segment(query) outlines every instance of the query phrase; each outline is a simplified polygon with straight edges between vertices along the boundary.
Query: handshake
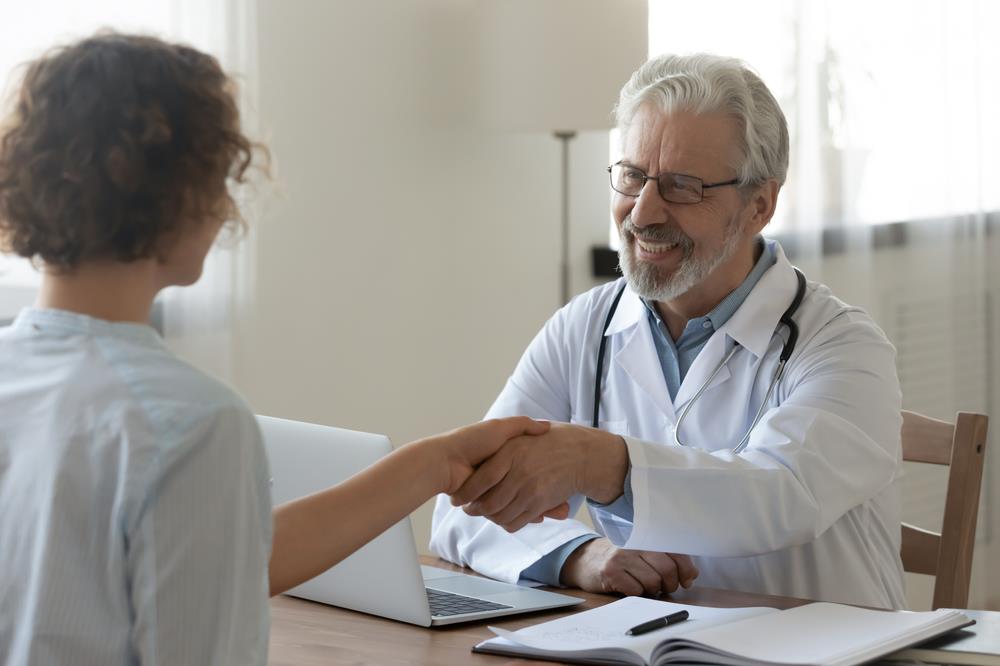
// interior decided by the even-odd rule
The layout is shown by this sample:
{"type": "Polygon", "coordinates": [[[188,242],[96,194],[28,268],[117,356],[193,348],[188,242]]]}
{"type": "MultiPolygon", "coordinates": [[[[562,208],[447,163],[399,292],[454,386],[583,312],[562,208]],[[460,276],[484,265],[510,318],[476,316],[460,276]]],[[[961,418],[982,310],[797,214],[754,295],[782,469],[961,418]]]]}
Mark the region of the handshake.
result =
{"type": "Polygon", "coordinates": [[[568,424],[533,420],[526,416],[490,420],[456,430],[424,441],[439,448],[445,456],[447,473],[442,484],[442,491],[450,495],[454,506],[462,506],[469,515],[485,517],[512,533],[529,523],[542,521],[546,517],[566,519],[569,512],[568,499],[578,493],[605,504],[621,496],[628,467],[628,453],[622,437],[604,431],[568,424]]]}
{"type": "MultiPolygon", "coordinates": [[[[568,498],[580,494],[605,504],[621,497],[630,463],[624,439],[611,433],[581,426],[515,417],[486,421],[421,441],[443,456],[446,463],[438,489],[450,495],[453,506],[461,506],[468,515],[485,517],[511,533],[547,517],[562,519],[569,517],[568,498]]],[[[653,596],[675,591],[678,586],[689,587],[699,573],[690,556],[669,553],[618,549],[605,538],[595,538],[576,549],[562,567],[561,583],[593,592],[614,592],[629,595],[645,594],[653,596]]]]}

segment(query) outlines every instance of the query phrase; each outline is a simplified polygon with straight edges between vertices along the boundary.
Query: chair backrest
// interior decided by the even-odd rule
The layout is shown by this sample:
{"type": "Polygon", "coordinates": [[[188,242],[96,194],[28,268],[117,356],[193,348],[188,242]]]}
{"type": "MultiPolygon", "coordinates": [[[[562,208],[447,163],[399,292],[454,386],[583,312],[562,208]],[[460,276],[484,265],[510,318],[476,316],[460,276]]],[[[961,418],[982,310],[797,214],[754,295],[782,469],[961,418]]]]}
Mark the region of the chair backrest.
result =
{"type": "Polygon", "coordinates": [[[967,606],[988,423],[988,417],[982,414],[959,412],[953,424],[903,410],[902,432],[903,460],[950,466],[941,534],[936,533],[903,523],[901,555],[905,571],[934,575],[935,581],[932,607],[963,608],[967,606]]]}

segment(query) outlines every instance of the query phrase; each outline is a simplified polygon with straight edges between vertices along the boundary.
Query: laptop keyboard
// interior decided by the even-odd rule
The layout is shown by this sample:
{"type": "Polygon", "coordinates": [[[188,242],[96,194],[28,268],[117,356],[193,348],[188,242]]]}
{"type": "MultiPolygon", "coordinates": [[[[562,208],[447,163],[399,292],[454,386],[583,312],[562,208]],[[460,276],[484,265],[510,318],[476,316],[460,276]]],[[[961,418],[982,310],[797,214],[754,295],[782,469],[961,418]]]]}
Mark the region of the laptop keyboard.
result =
{"type": "Polygon", "coordinates": [[[442,591],[430,588],[426,588],[432,616],[448,616],[487,611],[512,608],[512,606],[491,602],[486,600],[442,591]]]}

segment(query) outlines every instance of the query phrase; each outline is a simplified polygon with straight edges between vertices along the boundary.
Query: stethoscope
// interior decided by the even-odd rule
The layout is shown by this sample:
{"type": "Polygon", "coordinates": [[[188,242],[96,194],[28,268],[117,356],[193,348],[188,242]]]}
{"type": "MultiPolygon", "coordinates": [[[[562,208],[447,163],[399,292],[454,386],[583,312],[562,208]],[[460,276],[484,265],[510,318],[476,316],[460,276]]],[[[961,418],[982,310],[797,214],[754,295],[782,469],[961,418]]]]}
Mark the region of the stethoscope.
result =
{"type": "MultiPolygon", "coordinates": [[[[787,361],[794,351],[799,332],[797,325],[792,318],[797,311],[805,295],[806,287],[806,278],[799,269],[793,268],[797,277],[797,289],[794,299],[779,320],[779,325],[784,324],[788,330],[788,336],[783,345],[778,364],[765,396],[751,424],[737,446],[732,451],[736,454],[740,453],[746,446],[753,430],[761,418],[773,391],[782,375],[787,361]]],[[[606,334],[627,285],[627,282],[619,290],[612,302],[605,321],[601,336],[597,359],[592,427],[598,428],[602,380],[607,338],[606,334]]],[[[737,343],[719,364],[684,408],[673,427],[673,437],[676,445],[683,445],[679,437],[679,431],[682,423],[694,404],[708,387],[718,373],[728,362],[741,346],[737,343]]]]}

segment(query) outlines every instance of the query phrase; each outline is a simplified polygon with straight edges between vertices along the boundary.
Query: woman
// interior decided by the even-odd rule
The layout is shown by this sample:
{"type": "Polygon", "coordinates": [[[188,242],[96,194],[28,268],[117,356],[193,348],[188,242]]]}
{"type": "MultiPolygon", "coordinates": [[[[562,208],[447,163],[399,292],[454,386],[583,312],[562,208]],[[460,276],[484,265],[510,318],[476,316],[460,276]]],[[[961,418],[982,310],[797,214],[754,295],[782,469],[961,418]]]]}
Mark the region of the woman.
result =
{"type": "Polygon", "coordinates": [[[247,664],[267,661],[268,595],[280,593],[328,568],[438,492],[456,491],[475,466],[511,437],[544,433],[548,424],[520,418],[487,422],[408,444],[359,475],[332,489],[271,511],[267,466],[255,417],[236,393],[173,356],[146,322],[153,298],[166,286],[192,284],[199,278],[204,258],[225,220],[239,219],[227,185],[244,182],[256,148],[241,132],[230,81],[213,58],[190,48],[147,37],[104,33],[55,51],[30,64],[0,141],[0,235],[5,249],[40,263],[44,275],[38,302],[0,334],[0,646],[8,664],[247,664]]]}

